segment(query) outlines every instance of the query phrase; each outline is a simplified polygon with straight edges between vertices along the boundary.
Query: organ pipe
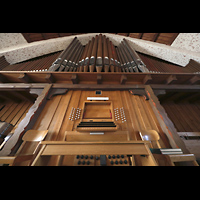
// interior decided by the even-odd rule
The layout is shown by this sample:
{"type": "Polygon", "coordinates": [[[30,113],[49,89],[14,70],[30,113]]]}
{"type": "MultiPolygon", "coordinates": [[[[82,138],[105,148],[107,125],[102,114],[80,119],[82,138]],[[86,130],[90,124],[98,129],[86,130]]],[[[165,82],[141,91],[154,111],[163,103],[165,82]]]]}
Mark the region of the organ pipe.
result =
{"type": "Polygon", "coordinates": [[[80,41],[75,37],[69,45],[58,57],[52,64],[48,71],[54,71],[77,72],[75,71],[82,72],[132,72],[130,73],[139,72],[149,72],[145,65],[134,49],[133,49],[125,38],[118,46],[114,46],[112,42],[105,35],[99,34],[92,38],[86,45],[82,45],[80,41]]]}

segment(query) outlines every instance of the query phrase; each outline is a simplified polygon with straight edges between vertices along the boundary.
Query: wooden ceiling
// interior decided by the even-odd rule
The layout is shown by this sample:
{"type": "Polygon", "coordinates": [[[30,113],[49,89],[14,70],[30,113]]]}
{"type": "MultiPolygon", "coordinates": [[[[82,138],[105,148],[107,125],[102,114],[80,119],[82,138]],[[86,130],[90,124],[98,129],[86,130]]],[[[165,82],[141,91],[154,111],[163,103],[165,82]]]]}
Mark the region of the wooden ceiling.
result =
{"type": "MultiPolygon", "coordinates": [[[[168,45],[171,45],[172,43],[178,35],[180,33],[111,33],[114,34],[127,36],[129,37],[141,39],[151,41],[168,45]]],[[[38,41],[54,38],[69,36],[73,35],[86,34],[84,33],[22,33],[22,34],[27,41],[28,43],[38,41]]]]}

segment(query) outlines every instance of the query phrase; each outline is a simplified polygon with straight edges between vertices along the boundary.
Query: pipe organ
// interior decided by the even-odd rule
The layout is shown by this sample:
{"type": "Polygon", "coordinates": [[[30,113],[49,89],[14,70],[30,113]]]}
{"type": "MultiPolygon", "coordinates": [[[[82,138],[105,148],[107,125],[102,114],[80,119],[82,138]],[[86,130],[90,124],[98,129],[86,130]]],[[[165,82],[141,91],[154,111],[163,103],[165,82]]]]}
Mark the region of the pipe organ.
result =
{"type": "Polygon", "coordinates": [[[143,62],[136,52],[129,44],[125,38],[116,48],[111,41],[104,35],[101,34],[94,37],[84,46],[80,43],[76,36],[66,49],[61,53],[48,70],[49,71],[59,71],[80,72],[148,72],[148,70],[143,62]]]}
{"type": "MultiPolygon", "coordinates": [[[[126,37],[115,44],[113,40],[105,35],[99,34],[84,41],[84,45],[78,36],[69,41],[69,45],[62,51],[12,65],[7,62],[4,57],[0,57],[0,164],[5,164],[17,166],[119,166],[170,166],[187,164],[198,166],[195,155],[188,150],[180,138],[174,125],[166,112],[169,111],[169,116],[173,118],[178,112],[174,113],[173,108],[180,111],[181,105],[175,105],[174,101],[178,102],[182,101],[182,97],[191,102],[197,102],[196,107],[186,104],[187,109],[192,111],[193,116],[198,118],[199,100],[199,87],[200,77],[197,72],[199,64],[192,62],[190,67],[193,71],[187,71],[177,66],[162,62],[135,51],[132,43],[126,37]],[[170,105],[166,104],[170,99],[170,105]]],[[[187,116],[191,123],[183,119],[186,128],[190,126],[191,130],[200,130],[198,122],[195,123],[191,116],[187,116]],[[191,124],[195,124],[197,129],[193,129],[191,124]]],[[[177,127],[182,128],[180,120],[174,119],[174,123],[177,123],[177,127]]]]}

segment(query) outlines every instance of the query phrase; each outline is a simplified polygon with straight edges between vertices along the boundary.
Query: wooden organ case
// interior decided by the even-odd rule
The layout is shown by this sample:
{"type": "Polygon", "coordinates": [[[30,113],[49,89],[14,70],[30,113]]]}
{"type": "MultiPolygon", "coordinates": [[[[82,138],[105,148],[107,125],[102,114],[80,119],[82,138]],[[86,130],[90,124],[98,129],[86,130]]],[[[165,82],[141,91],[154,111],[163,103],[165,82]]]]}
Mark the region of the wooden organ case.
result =
{"type": "Polygon", "coordinates": [[[5,91],[16,96],[23,95],[25,102],[21,103],[17,111],[12,110],[13,102],[6,106],[4,101],[0,100],[0,129],[4,129],[3,123],[9,123],[16,119],[12,131],[1,137],[0,163],[13,165],[38,166],[146,166],[173,165],[177,162],[187,161],[192,165],[198,165],[193,154],[190,154],[176,134],[174,127],[169,126],[170,120],[163,111],[155,93],[161,93],[163,88],[170,88],[176,80],[183,83],[185,79],[190,84],[199,81],[193,74],[172,75],[168,73],[155,74],[150,72],[128,41],[124,39],[118,46],[114,46],[110,39],[101,34],[92,38],[85,46],[75,37],[69,45],[58,56],[48,69],[44,70],[4,71],[0,72],[0,91],[5,91]],[[13,116],[8,119],[8,115],[13,112],[13,116]],[[18,113],[21,107],[25,111],[18,113]]]}

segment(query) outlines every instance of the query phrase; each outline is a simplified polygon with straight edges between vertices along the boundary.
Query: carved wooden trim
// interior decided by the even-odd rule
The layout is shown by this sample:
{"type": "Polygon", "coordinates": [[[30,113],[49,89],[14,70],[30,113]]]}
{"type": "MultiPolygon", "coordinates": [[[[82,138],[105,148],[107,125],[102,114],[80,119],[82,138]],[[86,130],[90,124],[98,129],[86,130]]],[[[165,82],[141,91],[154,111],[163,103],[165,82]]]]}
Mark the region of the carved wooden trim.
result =
{"type": "Polygon", "coordinates": [[[132,89],[134,90],[129,90],[129,92],[133,95],[143,96],[145,100],[149,100],[149,98],[147,94],[146,93],[145,89],[132,89]]]}
{"type": "Polygon", "coordinates": [[[48,95],[47,99],[50,100],[53,96],[65,94],[68,90],[68,89],[59,88],[55,88],[51,90],[48,95]]]}

